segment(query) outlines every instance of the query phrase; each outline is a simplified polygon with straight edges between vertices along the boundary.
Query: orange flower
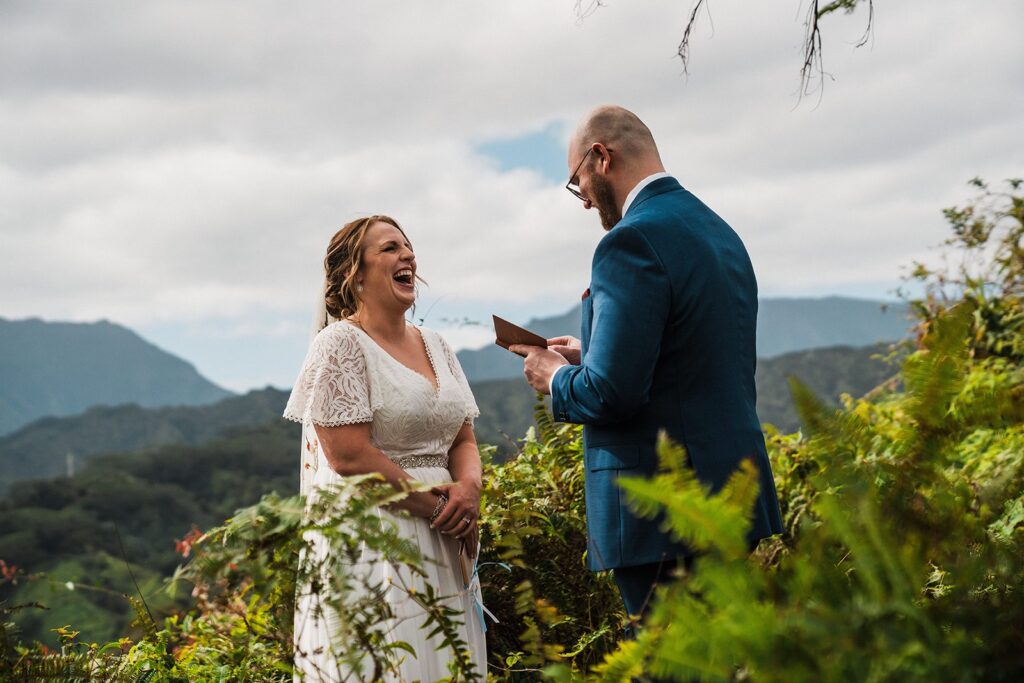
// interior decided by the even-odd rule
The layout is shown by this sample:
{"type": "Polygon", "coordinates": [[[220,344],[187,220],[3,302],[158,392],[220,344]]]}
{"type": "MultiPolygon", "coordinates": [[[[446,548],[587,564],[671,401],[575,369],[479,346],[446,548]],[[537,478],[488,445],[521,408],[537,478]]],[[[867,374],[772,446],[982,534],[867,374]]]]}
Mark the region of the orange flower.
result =
{"type": "Polygon", "coordinates": [[[175,552],[183,557],[188,557],[190,553],[193,544],[202,537],[202,533],[194,524],[189,532],[188,532],[183,539],[175,539],[175,552]]]}
{"type": "Polygon", "coordinates": [[[0,576],[6,581],[13,581],[19,568],[15,565],[8,565],[4,560],[0,559],[0,576]]]}

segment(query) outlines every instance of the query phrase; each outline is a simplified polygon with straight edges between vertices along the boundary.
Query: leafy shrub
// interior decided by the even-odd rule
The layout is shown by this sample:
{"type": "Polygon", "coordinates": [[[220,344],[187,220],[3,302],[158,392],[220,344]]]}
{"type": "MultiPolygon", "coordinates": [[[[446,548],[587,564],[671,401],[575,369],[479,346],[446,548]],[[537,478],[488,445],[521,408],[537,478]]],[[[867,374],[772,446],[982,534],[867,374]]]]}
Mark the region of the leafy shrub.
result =
{"type": "Polygon", "coordinates": [[[660,446],[665,473],[651,481],[631,481],[623,484],[641,510],[652,513],[665,508],[672,531],[702,552],[692,576],[664,588],[639,639],[624,644],[596,670],[608,681],[649,674],[674,680],[845,681],[1022,680],[1024,671],[1024,514],[1024,432],[1022,404],[1004,400],[1024,386],[1024,372],[1018,370],[993,383],[989,364],[968,365],[966,329],[973,310],[964,306],[935,317],[919,351],[906,360],[907,393],[890,396],[879,404],[858,400],[839,412],[826,411],[809,396],[800,397],[809,432],[806,438],[777,437],[771,449],[781,467],[788,534],[776,552],[748,558],[742,544],[756,479],[752,470],[738,472],[720,494],[708,498],[685,465],[682,450],[667,443],[660,446]]]}
{"type": "Polygon", "coordinates": [[[485,603],[500,621],[487,631],[492,675],[503,680],[520,680],[549,663],[559,663],[576,672],[586,671],[614,648],[621,634],[625,616],[620,597],[608,574],[594,574],[585,567],[586,536],[581,428],[573,425],[556,425],[540,400],[536,410],[537,427],[529,431],[517,457],[502,465],[488,468],[481,515],[483,551],[480,564],[485,603]]]}

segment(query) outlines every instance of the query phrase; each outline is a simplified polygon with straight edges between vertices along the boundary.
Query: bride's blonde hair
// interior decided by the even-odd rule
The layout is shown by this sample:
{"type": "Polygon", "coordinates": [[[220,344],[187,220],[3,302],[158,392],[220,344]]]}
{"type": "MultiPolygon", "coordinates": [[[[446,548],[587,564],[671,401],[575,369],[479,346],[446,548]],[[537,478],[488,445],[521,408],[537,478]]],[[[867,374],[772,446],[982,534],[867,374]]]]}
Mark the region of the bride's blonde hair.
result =
{"type": "Polygon", "coordinates": [[[328,246],[324,264],[326,278],[325,295],[326,310],[331,317],[339,320],[355,315],[360,304],[356,289],[356,277],[362,264],[363,242],[367,231],[373,223],[382,222],[394,226],[405,236],[404,232],[396,220],[386,215],[375,215],[351,221],[341,228],[331,239],[328,246]]]}

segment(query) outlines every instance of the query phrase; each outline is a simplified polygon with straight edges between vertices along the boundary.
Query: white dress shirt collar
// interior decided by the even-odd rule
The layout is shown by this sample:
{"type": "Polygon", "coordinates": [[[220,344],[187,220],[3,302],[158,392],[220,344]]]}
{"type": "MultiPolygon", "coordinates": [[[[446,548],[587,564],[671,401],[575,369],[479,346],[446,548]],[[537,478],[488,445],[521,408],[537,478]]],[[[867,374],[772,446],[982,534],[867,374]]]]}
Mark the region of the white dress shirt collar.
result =
{"type": "Polygon", "coordinates": [[[670,173],[662,171],[648,176],[642,180],[630,191],[625,200],[622,210],[623,217],[639,193],[647,186],[653,182],[661,178],[670,177],[670,173]]]}

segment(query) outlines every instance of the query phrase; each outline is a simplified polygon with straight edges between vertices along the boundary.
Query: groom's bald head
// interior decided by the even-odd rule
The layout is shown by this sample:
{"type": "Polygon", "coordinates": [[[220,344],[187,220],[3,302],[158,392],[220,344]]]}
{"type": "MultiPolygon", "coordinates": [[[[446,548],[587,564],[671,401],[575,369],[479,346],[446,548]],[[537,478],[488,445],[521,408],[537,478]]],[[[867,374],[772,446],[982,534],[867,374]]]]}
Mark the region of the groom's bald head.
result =
{"type": "Polygon", "coordinates": [[[597,208],[604,228],[609,231],[621,219],[624,202],[631,190],[647,177],[665,170],[650,130],[635,114],[619,106],[606,105],[595,108],[580,122],[570,142],[567,157],[570,179],[567,188],[584,201],[584,208],[597,208]]]}
{"type": "Polygon", "coordinates": [[[596,108],[589,112],[578,125],[570,144],[569,157],[579,158],[586,153],[586,148],[595,143],[600,143],[620,153],[622,161],[631,166],[638,164],[646,166],[653,162],[661,166],[660,156],[651,131],[634,113],[622,107],[614,105],[604,105],[596,108]]]}

